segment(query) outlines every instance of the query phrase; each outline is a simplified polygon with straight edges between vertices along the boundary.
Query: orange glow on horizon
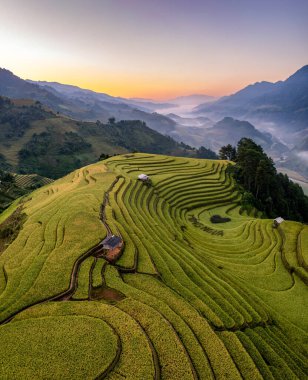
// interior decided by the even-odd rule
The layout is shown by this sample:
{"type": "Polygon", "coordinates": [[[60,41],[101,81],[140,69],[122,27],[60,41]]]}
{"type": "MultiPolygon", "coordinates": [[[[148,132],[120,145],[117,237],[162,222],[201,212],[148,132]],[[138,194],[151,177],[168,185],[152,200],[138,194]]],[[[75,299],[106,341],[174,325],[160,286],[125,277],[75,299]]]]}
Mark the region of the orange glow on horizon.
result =
{"type": "Polygon", "coordinates": [[[302,6],[294,6],[291,1],[272,0],[265,6],[264,2],[197,1],[144,1],[140,0],[88,1],[83,0],[77,1],[2,0],[0,16],[1,49],[1,65],[24,79],[55,81],[109,94],[113,96],[149,98],[160,100],[192,94],[204,94],[218,97],[231,94],[254,82],[266,80],[272,82],[283,80],[307,63],[308,53],[306,47],[308,2],[302,1],[302,6]]]}
{"type": "Polygon", "coordinates": [[[48,72],[42,69],[36,70],[35,75],[30,76],[28,69],[27,73],[19,73],[10,68],[14,73],[24,79],[38,80],[50,82],[56,82],[73,86],[77,86],[81,88],[103,93],[116,97],[152,99],[158,101],[165,101],[176,97],[196,94],[200,95],[202,94],[215,97],[220,97],[234,93],[251,83],[249,80],[238,81],[234,80],[223,83],[216,82],[212,79],[208,84],[184,81],[179,81],[175,79],[167,81],[165,78],[151,78],[125,77],[120,77],[115,74],[106,76],[106,78],[98,73],[82,76],[73,70],[69,70],[62,67],[48,72]]]}

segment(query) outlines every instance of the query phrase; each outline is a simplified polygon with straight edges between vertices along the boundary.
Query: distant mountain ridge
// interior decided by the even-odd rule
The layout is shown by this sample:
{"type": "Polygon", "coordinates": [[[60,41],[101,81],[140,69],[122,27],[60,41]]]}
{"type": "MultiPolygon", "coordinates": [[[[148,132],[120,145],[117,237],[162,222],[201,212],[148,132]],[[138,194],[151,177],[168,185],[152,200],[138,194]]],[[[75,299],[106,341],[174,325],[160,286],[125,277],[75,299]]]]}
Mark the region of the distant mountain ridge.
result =
{"type": "Polygon", "coordinates": [[[61,103],[60,94],[51,93],[51,92],[34,84],[21,79],[15,75],[9,70],[0,68],[0,95],[12,98],[21,99],[19,98],[38,100],[49,106],[56,105],[61,103]]]}
{"type": "MultiPolygon", "coordinates": [[[[152,129],[164,135],[170,136],[179,142],[198,147],[203,146],[218,151],[221,145],[228,143],[235,143],[237,138],[246,137],[254,139],[276,160],[285,160],[291,150],[308,136],[308,64],[285,80],[274,83],[263,81],[248,86],[234,94],[217,100],[205,95],[192,95],[179,97],[162,103],[148,99],[127,99],[83,89],[75,86],[52,82],[42,82],[26,81],[16,76],[8,70],[0,69],[0,95],[22,99],[29,98],[39,101],[57,113],[76,120],[107,123],[109,118],[115,117],[116,120],[142,120],[152,129]],[[202,100],[207,102],[196,107],[194,113],[190,113],[193,106],[186,103],[202,100]],[[255,129],[248,128],[246,124],[239,124],[245,121],[249,122],[255,129]],[[235,120],[226,122],[226,116],[235,120]],[[233,124],[233,129],[228,128],[227,124],[233,124]],[[156,112],[158,107],[161,113],[156,112]]],[[[307,175],[303,167],[307,163],[300,158],[306,156],[306,151],[296,151],[297,170],[304,175],[307,175]]],[[[295,159],[290,156],[289,162],[295,159]]]]}
{"type": "Polygon", "coordinates": [[[187,105],[191,104],[191,105],[204,103],[206,102],[213,101],[216,99],[215,97],[203,94],[194,94],[186,96],[181,96],[171,99],[168,100],[168,102],[179,105],[187,105]]]}
{"type": "Polygon", "coordinates": [[[54,90],[63,95],[76,99],[82,99],[86,101],[95,99],[99,101],[107,102],[117,104],[125,104],[131,107],[137,108],[146,112],[151,112],[156,110],[171,107],[175,104],[162,103],[144,99],[129,99],[121,97],[116,97],[103,93],[81,88],[73,85],[63,84],[57,82],[37,81],[33,81],[28,79],[27,82],[34,84],[53,92],[54,90]]]}
{"type": "Polygon", "coordinates": [[[218,150],[221,146],[229,144],[236,145],[239,140],[244,137],[252,139],[263,147],[273,155],[278,155],[283,152],[287,150],[286,146],[278,142],[272,135],[268,133],[262,132],[257,129],[250,123],[246,121],[237,120],[230,117],[226,117],[214,124],[214,126],[206,130],[206,137],[210,148],[214,150],[218,150]]]}
{"type": "MultiPolygon", "coordinates": [[[[201,105],[195,108],[195,116],[205,116],[215,120],[219,120],[227,116],[248,121],[254,125],[262,132],[269,131],[276,139],[276,143],[269,148],[260,142],[263,147],[276,161],[278,165],[295,171],[308,178],[308,149],[307,145],[308,133],[308,65],[305,65],[284,81],[279,81],[275,83],[265,82],[259,82],[248,86],[232,95],[224,97],[215,102],[201,105]],[[286,143],[289,149],[284,149],[286,143]]],[[[213,145],[208,146],[213,149],[213,145]]],[[[209,140],[212,136],[208,135],[209,140]]]]}
{"type": "Polygon", "coordinates": [[[259,82],[248,86],[232,95],[224,97],[212,103],[199,105],[194,110],[196,114],[210,117],[219,118],[229,116],[252,122],[260,121],[274,123],[281,128],[297,131],[307,127],[308,117],[308,65],[306,65],[285,80],[274,83],[266,82],[259,82]]]}
{"type": "Polygon", "coordinates": [[[23,80],[8,70],[4,69],[0,69],[0,96],[19,99],[31,99],[39,101],[48,106],[54,111],[77,120],[92,121],[100,120],[102,122],[107,122],[110,117],[114,117],[118,120],[140,120],[145,122],[151,128],[162,133],[167,134],[176,127],[176,123],[174,121],[149,109],[149,107],[158,108],[157,104],[132,101],[126,99],[111,97],[110,95],[97,93],[93,91],[81,89],[77,86],[65,85],[53,82],[36,82],[23,80]]]}

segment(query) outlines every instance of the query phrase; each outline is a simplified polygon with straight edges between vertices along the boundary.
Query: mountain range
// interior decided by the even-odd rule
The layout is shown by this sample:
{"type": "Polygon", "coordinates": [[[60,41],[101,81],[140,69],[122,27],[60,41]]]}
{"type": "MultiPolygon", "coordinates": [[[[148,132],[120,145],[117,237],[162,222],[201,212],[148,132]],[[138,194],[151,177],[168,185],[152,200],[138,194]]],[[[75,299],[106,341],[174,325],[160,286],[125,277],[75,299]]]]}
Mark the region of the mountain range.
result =
{"type": "MultiPolygon", "coordinates": [[[[194,116],[198,118],[202,116],[218,121],[222,118],[227,117],[248,121],[256,127],[262,134],[270,133],[275,141],[271,148],[261,143],[265,149],[275,160],[279,166],[294,170],[308,178],[308,148],[306,142],[308,138],[308,65],[305,65],[284,81],[279,81],[275,83],[267,82],[259,82],[248,86],[232,95],[221,98],[216,101],[199,105],[193,111],[194,116]]],[[[229,134],[225,129],[224,138],[229,134]]],[[[215,144],[220,143],[217,137],[215,144]]],[[[213,149],[215,146],[208,144],[213,149]]],[[[206,134],[209,140],[210,134],[206,134]]]]}
{"type": "Polygon", "coordinates": [[[308,114],[308,65],[306,65],[285,80],[274,83],[266,82],[259,82],[248,86],[232,95],[224,97],[214,102],[201,104],[194,109],[195,115],[202,115],[217,119],[227,116],[238,118],[242,120],[247,120],[257,125],[261,123],[268,123],[273,128],[278,127],[288,134],[307,128],[308,114]]]}
{"type": "Polygon", "coordinates": [[[299,171],[303,175],[307,175],[305,168],[308,164],[303,158],[308,152],[300,146],[308,135],[308,64],[285,80],[274,83],[268,82],[259,82],[248,86],[232,95],[216,99],[207,95],[196,95],[184,96],[164,101],[156,101],[148,99],[115,97],[70,85],[66,85],[54,82],[23,80],[7,70],[0,68],[0,95],[12,98],[31,99],[38,101],[47,106],[55,113],[76,120],[105,123],[113,117],[117,120],[139,120],[145,122],[148,127],[160,133],[170,136],[177,141],[197,147],[202,145],[217,151],[221,146],[228,143],[235,144],[242,137],[248,137],[256,140],[276,161],[285,156],[281,164],[299,171]],[[193,107],[200,102],[199,106],[193,107]]]}
{"type": "Polygon", "coordinates": [[[48,106],[55,112],[77,120],[107,122],[109,118],[114,117],[118,120],[142,120],[151,128],[162,133],[167,133],[175,128],[175,122],[167,117],[152,111],[153,108],[158,109],[163,105],[149,102],[146,103],[122,98],[116,98],[106,94],[98,93],[90,90],[80,89],[79,87],[51,82],[36,82],[22,79],[5,69],[0,69],[0,95],[17,99],[31,99],[39,101],[48,106]]]}
{"type": "Polygon", "coordinates": [[[105,102],[114,104],[121,105],[125,104],[133,108],[137,108],[145,112],[157,111],[158,110],[175,106],[175,103],[163,102],[163,103],[151,100],[141,99],[129,99],[121,97],[114,97],[110,95],[104,93],[96,92],[91,90],[83,89],[77,86],[62,84],[57,82],[37,81],[27,80],[27,82],[38,86],[47,90],[47,91],[54,92],[56,96],[65,96],[70,99],[79,100],[86,104],[89,102],[105,102]]]}
{"type": "Polygon", "coordinates": [[[107,157],[111,155],[135,151],[153,153],[165,153],[178,156],[198,156],[198,151],[186,145],[180,144],[168,136],[163,135],[147,127],[143,121],[137,120],[129,120],[116,122],[112,119],[107,123],[78,121],[55,113],[38,101],[28,100],[12,100],[0,96],[0,169],[23,173],[34,173],[51,178],[58,178],[79,167],[96,161],[101,157],[107,157]]]}
{"type": "Polygon", "coordinates": [[[270,133],[262,132],[257,129],[250,123],[246,121],[237,120],[230,117],[226,117],[214,124],[214,126],[206,130],[206,137],[208,142],[208,146],[214,150],[218,150],[221,146],[229,144],[236,145],[239,140],[243,137],[248,137],[254,140],[256,143],[261,145],[265,150],[269,151],[274,155],[278,155],[286,151],[287,147],[283,144],[276,140],[270,133]]]}
{"type": "MultiPolygon", "coordinates": [[[[174,114],[163,115],[156,112],[150,112],[150,107],[162,108],[165,104],[166,108],[184,105],[193,104],[197,101],[210,101],[215,98],[205,95],[195,95],[176,98],[164,103],[155,103],[150,100],[117,98],[109,95],[79,88],[79,87],[52,82],[41,81],[37,82],[21,79],[9,71],[1,69],[0,72],[0,95],[12,98],[33,99],[41,102],[49,107],[55,112],[73,119],[96,122],[98,120],[103,123],[107,122],[109,118],[114,117],[118,120],[139,120],[143,121],[152,129],[161,133],[169,135],[178,141],[182,141],[197,146],[204,145],[213,147],[217,150],[222,140],[213,141],[215,134],[211,132],[211,140],[208,139],[208,132],[206,128],[214,126],[214,122],[208,118],[201,117],[191,118],[184,118],[174,114]]],[[[241,124],[241,129],[245,136],[253,138],[254,135],[249,128],[245,130],[241,124]]],[[[232,125],[235,126],[235,120],[232,125]]],[[[267,140],[264,137],[262,141],[267,140]]]]}

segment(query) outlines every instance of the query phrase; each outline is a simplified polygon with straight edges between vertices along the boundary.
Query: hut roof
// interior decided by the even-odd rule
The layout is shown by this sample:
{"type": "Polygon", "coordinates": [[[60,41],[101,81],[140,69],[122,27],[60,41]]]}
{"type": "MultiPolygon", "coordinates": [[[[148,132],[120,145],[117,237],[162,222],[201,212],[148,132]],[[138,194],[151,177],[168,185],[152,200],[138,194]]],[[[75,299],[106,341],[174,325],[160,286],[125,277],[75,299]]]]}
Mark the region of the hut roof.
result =
{"type": "Polygon", "coordinates": [[[148,180],[149,179],[148,175],[144,174],[140,174],[139,176],[138,174],[138,179],[143,180],[148,180]]]}
{"type": "Polygon", "coordinates": [[[119,237],[114,235],[112,235],[105,238],[102,243],[103,243],[103,247],[109,249],[113,249],[117,247],[122,241],[123,240],[119,237]]]}
{"type": "Polygon", "coordinates": [[[279,224],[280,224],[285,220],[281,217],[278,217],[273,220],[278,223],[279,224]]]}

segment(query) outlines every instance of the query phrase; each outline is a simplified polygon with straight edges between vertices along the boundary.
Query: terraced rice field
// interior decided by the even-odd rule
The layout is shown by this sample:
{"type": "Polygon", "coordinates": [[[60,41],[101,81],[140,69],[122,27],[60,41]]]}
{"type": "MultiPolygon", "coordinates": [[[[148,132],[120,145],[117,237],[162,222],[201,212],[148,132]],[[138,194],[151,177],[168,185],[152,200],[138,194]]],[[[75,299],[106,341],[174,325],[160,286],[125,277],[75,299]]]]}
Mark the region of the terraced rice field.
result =
{"type": "MultiPolygon", "coordinates": [[[[61,179],[34,192],[22,203],[27,219],[17,238],[0,257],[0,340],[6,344],[0,347],[0,379],[101,379],[303,379],[308,378],[307,348],[308,328],[307,295],[308,273],[308,227],[295,222],[285,222],[277,229],[273,229],[271,220],[259,219],[241,212],[239,204],[240,196],[234,189],[234,183],[226,172],[227,162],[140,154],[113,157],[106,161],[80,169],[61,179]],[[114,265],[95,255],[108,230],[122,237],[125,247],[121,256],[114,265]],[[232,220],[222,224],[211,224],[210,219],[215,213],[232,220]],[[136,179],[141,172],[151,176],[152,186],[147,186],[136,179]]],[[[19,205],[15,203],[0,220],[6,219],[19,205]]]]}
{"type": "Polygon", "coordinates": [[[45,177],[40,176],[36,174],[24,174],[26,175],[20,174],[14,174],[14,180],[17,186],[21,187],[22,188],[28,188],[34,185],[38,185],[41,186],[49,184],[53,182],[53,180],[45,177]]]}

